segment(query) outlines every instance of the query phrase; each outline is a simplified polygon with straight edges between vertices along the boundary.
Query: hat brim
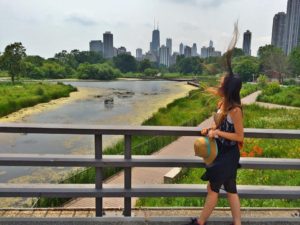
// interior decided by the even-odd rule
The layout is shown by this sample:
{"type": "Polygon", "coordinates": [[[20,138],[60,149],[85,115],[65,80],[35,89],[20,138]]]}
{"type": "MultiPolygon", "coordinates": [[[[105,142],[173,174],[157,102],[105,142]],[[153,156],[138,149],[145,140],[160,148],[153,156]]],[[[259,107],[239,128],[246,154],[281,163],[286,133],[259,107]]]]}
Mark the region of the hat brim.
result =
{"type": "Polygon", "coordinates": [[[210,147],[209,155],[207,157],[203,157],[203,161],[204,161],[206,165],[209,165],[214,161],[218,154],[218,147],[215,139],[213,138],[214,139],[209,138],[208,140],[209,146],[207,147],[210,147]]]}
{"type": "Polygon", "coordinates": [[[203,158],[204,163],[207,165],[211,164],[214,161],[218,154],[218,148],[215,138],[211,139],[207,137],[198,137],[194,143],[194,147],[195,155],[200,157],[203,158]]]}

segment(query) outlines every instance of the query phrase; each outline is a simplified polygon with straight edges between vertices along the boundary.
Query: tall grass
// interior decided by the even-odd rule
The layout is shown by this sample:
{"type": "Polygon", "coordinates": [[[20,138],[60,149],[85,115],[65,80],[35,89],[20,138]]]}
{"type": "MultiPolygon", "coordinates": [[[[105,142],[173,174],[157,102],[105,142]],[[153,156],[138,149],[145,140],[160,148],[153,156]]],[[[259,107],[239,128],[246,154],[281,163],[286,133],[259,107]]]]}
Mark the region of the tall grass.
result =
{"type": "MultiPolygon", "coordinates": [[[[300,123],[299,110],[275,109],[267,109],[255,105],[244,106],[245,127],[279,129],[300,129],[300,123]]],[[[266,170],[240,169],[238,171],[237,184],[260,185],[277,185],[300,186],[300,172],[291,170],[266,170]]],[[[246,138],[243,151],[249,153],[257,146],[262,149],[262,155],[259,157],[284,158],[300,158],[300,140],[290,140],[246,138]]],[[[138,201],[137,206],[203,206],[205,198],[177,198],[140,198],[138,201]]],[[[250,199],[242,199],[240,204],[244,207],[300,207],[300,200],[284,200],[270,199],[266,200],[250,199]]],[[[183,174],[182,178],[177,180],[175,183],[181,183],[196,184],[205,183],[200,178],[206,169],[202,168],[197,168],[195,169],[188,169],[186,173],[183,174]]],[[[219,207],[229,206],[226,199],[220,199],[218,203],[219,207]]]]}
{"type": "Polygon", "coordinates": [[[290,106],[300,107],[300,86],[289,86],[287,87],[280,87],[278,91],[275,93],[264,91],[259,95],[257,99],[258,101],[271,103],[290,106]]]}
{"type": "Polygon", "coordinates": [[[0,116],[4,116],[23,108],[33,106],[39,103],[47,102],[53,99],[56,99],[61,97],[65,97],[69,96],[69,93],[78,90],[70,85],[65,85],[61,83],[56,84],[44,83],[15,83],[14,85],[10,83],[0,83],[0,116]]]}

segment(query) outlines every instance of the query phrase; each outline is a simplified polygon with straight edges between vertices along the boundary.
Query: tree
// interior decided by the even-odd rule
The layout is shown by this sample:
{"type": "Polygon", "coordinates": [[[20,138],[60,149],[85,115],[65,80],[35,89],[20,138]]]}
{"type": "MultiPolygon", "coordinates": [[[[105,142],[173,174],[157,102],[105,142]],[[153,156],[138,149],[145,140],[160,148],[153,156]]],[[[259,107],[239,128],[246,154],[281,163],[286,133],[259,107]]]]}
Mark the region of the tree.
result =
{"type": "Polygon", "coordinates": [[[300,46],[297,46],[299,47],[293,49],[289,56],[289,63],[291,67],[292,72],[296,75],[300,75],[300,46]]]}
{"type": "Polygon", "coordinates": [[[232,56],[233,58],[238,57],[244,56],[245,55],[243,49],[239,48],[234,48],[233,51],[233,55],[232,56]]]}
{"type": "Polygon", "coordinates": [[[232,64],[233,68],[233,72],[239,74],[243,82],[244,81],[250,81],[254,78],[252,78],[253,74],[258,74],[260,65],[258,59],[254,57],[248,56],[244,56],[242,57],[234,58],[232,64]]]}
{"type": "Polygon", "coordinates": [[[137,64],[136,59],[132,56],[128,54],[121,54],[113,58],[113,62],[116,68],[118,68],[121,72],[125,73],[130,72],[136,72],[137,70],[137,64]]]}
{"type": "Polygon", "coordinates": [[[138,65],[138,71],[140,72],[144,72],[147,68],[151,68],[152,67],[151,63],[149,59],[145,59],[141,61],[140,61],[138,65]]]}
{"type": "Polygon", "coordinates": [[[260,47],[258,52],[259,58],[262,64],[263,69],[266,74],[277,75],[279,83],[283,83],[283,77],[288,71],[288,59],[287,57],[282,50],[282,49],[276,47],[272,45],[267,45],[263,47],[260,47]]]}
{"type": "Polygon", "coordinates": [[[176,65],[177,71],[183,74],[201,74],[203,70],[202,66],[202,62],[200,58],[198,57],[190,57],[186,58],[182,57],[177,57],[176,65]]]}
{"type": "Polygon", "coordinates": [[[26,55],[26,50],[24,46],[23,46],[21,42],[17,42],[6,46],[6,47],[4,52],[0,59],[0,64],[3,69],[7,70],[11,78],[13,84],[15,80],[15,77],[19,75],[22,70],[22,60],[26,55]]]}

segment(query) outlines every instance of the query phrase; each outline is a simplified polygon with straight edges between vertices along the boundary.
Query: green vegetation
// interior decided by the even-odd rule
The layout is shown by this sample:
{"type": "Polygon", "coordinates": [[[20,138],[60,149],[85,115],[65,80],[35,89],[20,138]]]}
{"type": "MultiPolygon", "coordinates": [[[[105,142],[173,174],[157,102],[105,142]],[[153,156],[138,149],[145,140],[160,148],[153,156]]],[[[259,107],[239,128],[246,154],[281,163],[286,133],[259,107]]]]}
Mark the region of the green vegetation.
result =
{"type": "Polygon", "coordinates": [[[8,83],[0,83],[0,116],[4,116],[8,114],[16,111],[22,108],[29,107],[43,102],[47,102],[53,99],[56,99],[61,97],[65,97],[69,96],[69,93],[78,90],[70,85],[65,85],[61,83],[56,84],[42,83],[15,83],[15,85],[8,83]]]}
{"type": "Polygon", "coordinates": [[[253,79],[253,75],[258,74],[260,65],[258,59],[254,57],[248,56],[244,56],[240,57],[234,58],[233,63],[233,72],[239,74],[243,82],[252,81],[253,79]]]}
{"type": "Polygon", "coordinates": [[[11,76],[12,83],[14,83],[16,77],[21,73],[22,69],[21,64],[22,60],[26,55],[26,50],[22,44],[23,43],[16,42],[18,43],[11,44],[7,46],[6,46],[5,50],[3,54],[0,58],[0,62],[1,68],[7,70],[9,75],[11,76]]]}
{"type": "MultiPolygon", "coordinates": [[[[300,119],[298,110],[274,109],[267,109],[254,105],[244,106],[245,120],[245,127],[280,129],[300,129],[300,119]]],[[[283,158],[300,158],[300,140],[291,140],[245,138],[244,148],[240,155],[258,156],[262,157],[283,158]]],[[[265,170],[239,169],[238,174],[237,183],[241,185],[275,185],[298,186],[300,185],[300,171],[282,170],[265,170]]],[[[140,198],[138,201],[137,206],[175,206],[203,206],[204,202],[204,198],[193,198],[171,197],[169,198],[140,198]]],[[[300,200],[269,200],[247,199],[241,199],[241,207],[300,207],[300,200]]],[[[202,167],[195,169],[188,169],[176,183],[199,184],[204,182],[200,178],[205,171],[202,167]]],[[[228,206],[227,199],[219,199],[218,206],[223,207],[228,206]]]]}
{"type": "Polygon", "coordinates": [[[257,91],[258,89],[259,91],[259,86],[255,84],[243,83],[242,90],[241,88],[240,94],[241,98],[246,96],[252,93],[257,91]]]}
{"type": "Polygon", "coordinates": [[[291,106],[300,107],[300,86],[296,86],[280,87],[278,83],[272,82],[266,85],[266,87],[258,97],[257,100],[259,101],[266,102],[283,105],[291,106]]]}

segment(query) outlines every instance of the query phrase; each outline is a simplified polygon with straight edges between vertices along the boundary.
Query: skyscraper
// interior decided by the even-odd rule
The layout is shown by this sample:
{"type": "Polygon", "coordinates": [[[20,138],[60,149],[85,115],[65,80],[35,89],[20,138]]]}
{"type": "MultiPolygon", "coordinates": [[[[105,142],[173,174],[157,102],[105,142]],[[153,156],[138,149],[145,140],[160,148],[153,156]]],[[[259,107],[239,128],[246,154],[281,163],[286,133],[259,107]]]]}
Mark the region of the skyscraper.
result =
{"type": "Polygon", "coordinates": [[[137,49],[136,50],[136,59],[139,61],[141,61],[143,56],[142,54],[142,50],[143,49],[139,48],[137,49]]]}
{"type": "Polygon", "coordinates": [[[114,55],[113,38],[113,34],[110,32],[105,32],[103,35],[103,52],[104,58],[112,58],[114,55]]]}
{"type": "Polygon", "coordinates": [[[209,47],[213,47],[213,42],[214,41],[210,40],[209,45],[209,47]]]}
{"type": "Polygon", "coordinates": [[[169,54],[172,55],[172,39],[171,38],[167,38],[166,41],[166,47],[170,48],[169,49],[169,54]]]}
{"type": "Polygon", "coordinates": [[[160,47],[160,33],[158,29],[158,28],[154,30],[153,29],[152,35],[151,50],[152,53],[157,53],[160,47]]]}
{"type": "Polygon", "coordinates": [[[285,53],[288,54],[292,51],[293,47],[294,48],[300,44],[300,0],[288,0],[286,18],[285,38],[285,44],[284,42],[285,48],[285,53]]]}
{"type": "Polygon", "coordinates": [[[184,55],[184,46],[182,42],[179,47],[179,53],[180,55],[184,55]]]}
{"type": "Polygon", "coordinates": [[[201,58],[207,58],[208,56],[208,48],[204,46],[201,48],[201,58]]]}
{"type": "Polygon", "coordinates": [[[187,57],[191,57],[192,55],[192,51],[191,47],[187,46],[185,46],[184,49],[184,56],[187,57]]]}
{"type": "Polygon", "coordinates": [[[164,65],[167,67],[171,66],[170,65],[170,57],[169,48],[164,45],[162,45],[159,50],[159,64],[164,65]]]}
{"type": "Polygon", "coordinates": [[[286,14],[283,12],[279,12],[274,16],[273,20],[272,37],[271,44],[283,50],[285,49],[284,44],[285,30],[286,18],[286,14]]]}
{"type": "Polygon", "coordinates": [[[248,30],[244,33],[243,42],[243,50],[244,54],[250,56],[251,54],[251,35],[252,35],[250,31],[248,30]]]}
{"type": "Polygon", "coordinates": [[[99,53],[103,53],[103,44],[101,40],[92,40],[91,42],[90,40],[89,47],[90,51],[96,52],[99,53]]]}
{"type": "Polygon", "coordinates": [[[195,42],[192,47],[192,48],[191,52],[192,50],[191,54],[193,58],[194,57],[198,56],[197,50],[197,46],[195,42]]]}

